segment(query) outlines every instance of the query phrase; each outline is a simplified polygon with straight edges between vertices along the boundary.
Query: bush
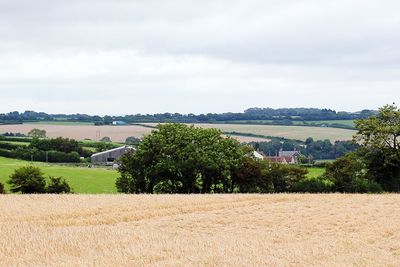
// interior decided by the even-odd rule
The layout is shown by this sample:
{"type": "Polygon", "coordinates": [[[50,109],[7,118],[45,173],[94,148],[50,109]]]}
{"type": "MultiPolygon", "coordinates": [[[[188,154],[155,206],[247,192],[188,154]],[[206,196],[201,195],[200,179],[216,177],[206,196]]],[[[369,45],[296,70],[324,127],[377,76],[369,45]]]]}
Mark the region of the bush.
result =
{"type": "Polygon", "coordinates": [[[269,170],[266,175],[270,177],[269,179],[272,180],[274,192],[289,192],[293,191],[293,187],[302,180],[306,179],[306,175],[308,174],[308,170],[304,168],[298,166],[278,164],[270,164],[269,170]]]}
{"type": "Polygon", "coordinates": [[[50,181],[49,184],[46,189],[46,192],[52,194],[71,193],[72,193],[71,187],[69,185],[66,180],[61,177],[49,177],[50,181]]]}
{"type": "Polygon", "coordinates": [[[322,177],[318,177],[318,178],[305,179],[301,180],[293,186],[292,191],[293,192],[314,193],[326,193],[333,192],[334,184],[333,182],[327,179],[322,177]]]}
{"type": "Polygon", "coordinates": [[[8,182],[11,186],[10,192],[20,192],[24,194],[41,193],[46,193],[45,187],[46,183],[41,171],[38,167],[30,166],[25,167],[21,167],[15,170],[11,176],[8,182]]]}
{"type": "Polygon", "coordinates": [[[111,138],[106,136],[106,137],[101,138],[100,141],[101,142],[112,142],[111,138]]]}
{"type": "Polygon", "coordinates": [[[4,184],[0,183],[0,194],[5,194],[4,184]]]}
{"type": "Polygon", "coordinates": [[[155,185],[153,189],[155,194],[167,194],[178,193],[179,191],[183,186],[182,182],[178,181],[174,181],[174,182],[168,179],[169,180],[164,180],[159,182],[155,185]]]}

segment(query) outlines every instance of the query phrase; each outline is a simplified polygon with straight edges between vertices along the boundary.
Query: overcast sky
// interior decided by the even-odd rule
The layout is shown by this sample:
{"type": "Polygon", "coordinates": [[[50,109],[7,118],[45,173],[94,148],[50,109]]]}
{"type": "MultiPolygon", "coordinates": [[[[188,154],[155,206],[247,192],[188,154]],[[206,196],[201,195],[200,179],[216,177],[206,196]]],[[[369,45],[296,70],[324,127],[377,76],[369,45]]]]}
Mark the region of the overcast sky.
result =
{"type": "Polygon", "coordinates": [[[354,111],[366,108],[375,108],[391,102],[400,103],[400,0],[338,0],[332,1],[310,0],[167,0],[71,0],[65,1],[43,0],[0,0],[0,112],[32,110],[55,113],[124,114],[165,112],[198,113],[240,111],[250,107],[315,107],[354,111]]]}

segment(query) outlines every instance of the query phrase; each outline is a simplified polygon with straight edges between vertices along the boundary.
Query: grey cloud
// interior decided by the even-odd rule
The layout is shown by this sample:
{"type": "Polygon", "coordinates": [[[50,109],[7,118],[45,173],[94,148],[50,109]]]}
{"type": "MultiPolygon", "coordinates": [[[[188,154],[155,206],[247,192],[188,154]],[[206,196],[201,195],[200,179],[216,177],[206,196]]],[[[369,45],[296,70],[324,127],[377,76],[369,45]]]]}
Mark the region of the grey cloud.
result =
{"type": "MultiPolygon", "coordinates": [[[[122,0],[118,1],[98,0],[76,0],[64,1],[42,0],[0,0],[0,92],[14,101],[2,104],[2,109],[16,108],[23,109],[27,104],[47,108],[58,108],[50,103],[58,100],[70,103],[79,96],[75,103],[109,101],[114,105],[140,97],[141,102],[148,105],[123,105],[127,112],[178,111],[182,112],[237,111],[252,106],[306,106],[325,105],[329,107],[352,110],[364,107],[374,108],[387,102],[399,101],[400,69],[400,18],[398,14],[400,2],[392,0],[339,0],[335,1],[291,0],[206,0],[202,1],[186,0],[122,0]],[[337,95],[346,94],[360,97],[360,103],[354,103],[337,95]],[[208,105],[187,104],[194,99],[203,99],[208,105]],[[127,99],[113,99],[114,95],[127,95],[127,99]],[[162,101],[154,100],[156,96],[162,96],[162,101]]],[[[79,106],[82,110],[95,114],[95,104],[79,106]]]]}

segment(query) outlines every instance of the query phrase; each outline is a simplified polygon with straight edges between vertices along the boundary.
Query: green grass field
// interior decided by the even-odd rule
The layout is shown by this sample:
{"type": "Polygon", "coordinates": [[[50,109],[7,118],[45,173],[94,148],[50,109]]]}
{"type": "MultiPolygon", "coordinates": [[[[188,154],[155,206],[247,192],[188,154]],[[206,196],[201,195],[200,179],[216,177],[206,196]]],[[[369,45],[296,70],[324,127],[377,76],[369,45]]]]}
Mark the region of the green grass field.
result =
{"type": "MultiPolygon", "coordinates": [[[[118,171],[102,168],[92,168],[69,166],[65,166],[54,164],[50,164],[34,162],[33,165],[40,167],[46,176],[61,176],[65,178],[71,186],[75,193],[86,193],[90,194],[111,193],[116,193],[115,181],[118,176],[118,171]]],[[[16,168],[32,164],[31,162],[0,157],[0,182],[5,185],[7,191],[9,190],[9,186],[6,182],[9,178],[16,168]]]]}
{"type": "Polygon", "coordinates": [[[307,168],[309,172],[307,176],[310,178],[315,178],[320,176],[324,174],[325,170],[324,168],[310,167],[312,168],[307,168]]]}
{"type": "Polygon", "coordinates": [[[24,142],[10,141],[2,141],[4,140],[0,141],[0,143],[7,143],[17,145],[28,146],[29,144],[28,142],[24,142]]]}

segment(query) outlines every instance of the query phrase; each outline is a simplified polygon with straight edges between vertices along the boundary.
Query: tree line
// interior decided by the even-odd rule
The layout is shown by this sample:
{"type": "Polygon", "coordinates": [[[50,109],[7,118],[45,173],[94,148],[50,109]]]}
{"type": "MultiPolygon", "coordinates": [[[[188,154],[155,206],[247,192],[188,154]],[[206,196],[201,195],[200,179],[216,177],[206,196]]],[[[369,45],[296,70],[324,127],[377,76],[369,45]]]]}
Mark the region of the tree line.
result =
{"type": "Polygon", "coordinates": [[[27,111],[20,113],[16,111],[4,114],[0,114],[0,123],[21,123],[31,121],[44,121],[61,120],[81,122],[92,122],[98,125],[108,125],[115,121],[123,121],[129,123],[154,122],[194,123],[209,123],[218,122],[241,121],[257,121],[268,120],[270,124],[284,125],[293,124],[292,121],[329,120],[348,120],[361,119],[376,115],[376,111],[370,110],[363,110],[359,112],[339,112],[329,109],[305,108],[283,108],[279,109],[265,108],[251,108],[239,113],[234,113],[230,112],[224,113],[210,113],[197,115],[193,114],[168,113],[156,114],[140,114],[121,116],[102,116],[82,114],[48,114],[43,112],[27,111]]]}

